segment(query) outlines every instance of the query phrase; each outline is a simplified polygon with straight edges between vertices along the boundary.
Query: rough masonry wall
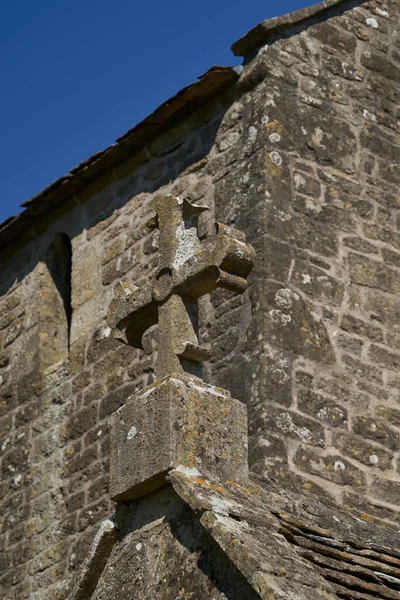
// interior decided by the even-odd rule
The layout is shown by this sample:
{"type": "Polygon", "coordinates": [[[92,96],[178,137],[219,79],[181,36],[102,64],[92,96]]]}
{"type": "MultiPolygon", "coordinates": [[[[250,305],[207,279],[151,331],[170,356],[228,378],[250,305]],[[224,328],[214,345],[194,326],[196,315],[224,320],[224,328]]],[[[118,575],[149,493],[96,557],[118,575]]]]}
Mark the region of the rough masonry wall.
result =
{"type": "Polygon", "coordinates": [[[213,218],[244,230],[258,253],[258,264],[252,274],[249,291],[241,298],[232,298],[224,291],[200,302],[202,339],[213,343],[214,355],[206,377],[249,405],[252,468],[263,477],[281,478],[300,489],[331,496],[356,510],[392,520],[398,520],[400,399],[399,289],[400,247],[398,225],[399,142],[397,121],[400,86],[400,55],[399,3],[373,1],[312,25],[297,25],[248,58],[234,96],[224,98],[156,140],[122,168],[108,173],[78,197],[69,199],[58,218],[2,268],[0,310],[0,440],[1,462],[0,511],[4,516],[0,538],[0,594],[2,598],[65,598],[99,521],[114,510],[108,499],[108,418],[133,391],[151,381],[156,335],[147,336],[145,354],[115,343],[105,325],[105,314],[115,282],[122,276],[140,286],[152,276],[156,263],[156,235],[146,229],[153,198],[158,191],[183,195],[212,209],[201,225],[202,235],[211,232],[213,218]],[[65,314],[45,257],[56,233],[68,235],[72,245],[72,318],[69,349],[57,341],[65,335],[65,314]],[[58,325],[45,316],[60,311],[58,325]]]}
{"type": "Polygon", "coordinates": [[[400,431],[400,384],[399,273],[400,264],[399,139],[400,55],[399,2],[370,1],[349,11],[346,1],[310,23],[299,25],[280,34],[272,33],[269,42],[249,57],[238,84],[243,95],[228,115],[238,123],[226,134],[219,136],[217,143],[228,147],[225,153],[230,172],[215,184],[216,217],[243,230],[264,261],[254,271],[249,303],[234,298],[229,305],[220,294],[214,300],[215,313],[210,312],[210,331],[219,334],[212,380],[229,388],[250,407],[250,465],[259,475],[285,480],[296,488],[327,495],[357,510],[391,520],[398,520],[400,489],[399,435],[400,431]]]}
{"type": "Polygon", "coordinates": [[[93,600],[109,600],[114,597],[123,600],[131,600],[133,596],[137,598],[172,600],[177,598],[199,600],[258,600],[260,596],[255,592],[242,574],[200,523],[197,516],[175,493],[171,487],[165,487],[151,495],[127,506],[126,511],[118,538],[93,596],[93,600]]]}
{"type": "Polygon", "coordinates": [[[0,441],[1,463],[0,508],[3,519],[0,537],[0,597],[5,599],[67,598],[74,574],[79,568],[101,520],[115,510],[108,497],[109,415],[124,404],[129,394],[151,382],[156,348],[156,335],[151,333],[144,339],[145,353],[116,342],[105,324],[105,316],[117,281],[124,276],[137,285],[142,285],[153,275],[157,260],[156,233],[147,228],[147,222],[154,213],[152,202],[156,192],[182,194],[211,207],[210,214],[201,227],[203,237],[213,221],[213,176],[204,157],[213,149],[215,135],[230,100],[228,96],[214,103],[159,138],[115,172],[108,173],[80,196],[72,198],[59,217],[44,232],[2,267],[0,310],[0,441]],[[48,262],[49,248],[60,232],[70,237],[72,248],[71,296],[72,317],[69,346],[64,343],[69,329],[59,286],[48,262]]]}

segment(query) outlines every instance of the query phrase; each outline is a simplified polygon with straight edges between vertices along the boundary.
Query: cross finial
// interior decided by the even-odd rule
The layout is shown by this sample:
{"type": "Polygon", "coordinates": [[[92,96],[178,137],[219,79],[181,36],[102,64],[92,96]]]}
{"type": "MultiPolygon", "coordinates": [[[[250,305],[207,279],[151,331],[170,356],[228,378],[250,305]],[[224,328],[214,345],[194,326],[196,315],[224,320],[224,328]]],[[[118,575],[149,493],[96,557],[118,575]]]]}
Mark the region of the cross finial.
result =
{"type": "Polygon", "coordinates": [[[158,322],[159,328],[159,346],[155,372],[157,379],[167,375],[187,373],[201,377],[202,373],[201,364],[211,356],[210,348],[198,344],[198,298],[219,287],[243,294],[247,286],[246,279],[252,268],[255,255],[254,249],[246,243],[244,234],[234,229],[217,223],[215,239],[203,247],[198,237],[197,219],[200,213],[208,209],[171,195],[164,195],[156,198],[156,216],[149,222],[149,226],[159,228],[159,263],[154,282],[140,289],[122,281],[115,287],[114,298],[109,307],[107,321],[117,339],[141,349],[141,339],[147,329],[158,322]]]}

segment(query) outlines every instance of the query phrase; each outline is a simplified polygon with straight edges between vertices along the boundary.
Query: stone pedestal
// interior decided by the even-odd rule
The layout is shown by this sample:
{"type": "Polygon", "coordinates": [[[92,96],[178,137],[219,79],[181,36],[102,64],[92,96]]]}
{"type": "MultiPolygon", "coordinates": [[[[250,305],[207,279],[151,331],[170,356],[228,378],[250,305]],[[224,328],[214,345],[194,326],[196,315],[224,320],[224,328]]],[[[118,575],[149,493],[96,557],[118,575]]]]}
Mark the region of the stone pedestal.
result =
{"type": "Polygon", "coordinates": [[[247,435],[247,409],[242,403],[234,399],[225,390],[208,385],[197,379],[189,377],[180,379],[171,376],[158,381],[141,392],[129,398],[127,403],[112,416],[111,438],[110,495],[114,501],[131,500],[148,494],[163,485],[168,471],[180,465],[193,469],[194,477],[198,470],[203,476],[223,481],[230,480],[244,483],[248,476],[247,435]]]}

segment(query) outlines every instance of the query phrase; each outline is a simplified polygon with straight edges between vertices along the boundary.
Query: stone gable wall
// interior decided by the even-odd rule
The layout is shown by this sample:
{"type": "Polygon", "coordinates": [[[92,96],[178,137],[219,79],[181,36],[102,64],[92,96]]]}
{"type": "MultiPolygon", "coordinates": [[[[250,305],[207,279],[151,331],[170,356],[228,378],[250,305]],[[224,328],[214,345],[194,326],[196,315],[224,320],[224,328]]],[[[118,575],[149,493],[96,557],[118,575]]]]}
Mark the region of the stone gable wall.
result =
{"type": "Polygon", "coordinates": [[[107,174],[81,197],[72,199],[64,214],[2,269],[0,311],[0,378],[0,440],[1,464],[0,511],[4,517],[0,534],[1,554],[0,597],[5,598],[65,598],[96,531],[99,521],[113,513],[114,508],[108,497],[109,417],[134,391],[151,383],[156,348],[156,334],[151,332],[144,338],[144,352],[117,343],[105,323],[106,311],[113,295],[113,286],[123,276],[141,286],[153,275],[157,262],[157,234],[146,227],[153,214],[152,202],[156,192],[182,194],[211,207],[210,216],[200,225],[203,238],[213,223],[213,175],[222,165],[204,158],[208,155],[223,156],[213,145],[226,109],[232,102],[229,96],[222,98],[157,140],[117,172],[107,174]],[[68,328],[61,299],[46,263],[46,257],[54,236],[61,232],[72,240],[72,317],[69,351],[55,340],[64,340],[68,328]]]}
{"type": "Polygon", "coordinates": [[[201,338],[213,346],[214,356],[207,368],[207,378],[248,404],[250,421],[250,464],[257,475],[283,480],[295,489],[327,496],[356,510],[364,518],[398,521],[400,482],[400,379],[399,278],[400,258],[398,101],[400,94],[400,2],[375,0],[345,12],[346,2],[332,9],[332,17],[284,31],[248,58],[236,89],[157,140],[119,170],[108,174],[63,208],[65,213],[2,268],[0,310],[0,441],[1,463],[0,510],[4,516],[0,537],[0,596],[6,598],[65,598],[99,521],[114,510],[108,497],[108,418],[133,391],[151,382],[157,332],[145,336],[145,353],[115,343],[104,320],[115,282],[123,276],[140,286],[153,275],[156,264],[157,235],[146,228],[154,195],[160,191],[182,195],[212,208],[201,220],[201,236],[210,235],[214,219],[242,229],[257,250],[258,260],[245,295],[236,298],[221,290],[200,302],[201,338]],[[59,350],[55,340],[66,331],[44,316],[60,309],[60,302],[44,258],[56,233],[67,233],[72,243],[72,320],[69,352],[59,350]]]}

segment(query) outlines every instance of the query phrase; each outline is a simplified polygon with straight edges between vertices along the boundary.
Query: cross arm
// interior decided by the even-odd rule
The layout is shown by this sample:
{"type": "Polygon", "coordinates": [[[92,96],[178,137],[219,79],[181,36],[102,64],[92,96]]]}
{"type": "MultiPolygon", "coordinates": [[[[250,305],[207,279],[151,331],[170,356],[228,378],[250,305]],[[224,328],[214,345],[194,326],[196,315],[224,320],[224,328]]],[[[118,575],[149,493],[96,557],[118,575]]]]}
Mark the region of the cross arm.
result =
{"type": "Polygon", "coordinates": [[[241,232],[230,227],[216,223],[217,234],[215,239],[188,259],[173,275],[164,288],[159,290],[158,295],[160,299],[168,296],[173,290],[190,299],[195,299],[213,291],[219,287],[242,294],[247,288],[247,278],[253,267],[255,258],[255,252],[252,246],[246,243],[245,235],[241,232]]]}
{"type": "Polygon", "coordinates": [[[126,344],[142,349],[142,338],[147,329],[156,324],[158,320],[157,302],[153,300],[152,287],[150,284],[143,288],[139,288],[131,285],[124,281],[120,281],[114,288],[114,297],[109,307],[107,315],[107,323],[114,332],[115,338],[126,344]]]}

